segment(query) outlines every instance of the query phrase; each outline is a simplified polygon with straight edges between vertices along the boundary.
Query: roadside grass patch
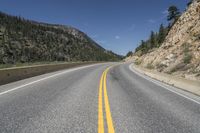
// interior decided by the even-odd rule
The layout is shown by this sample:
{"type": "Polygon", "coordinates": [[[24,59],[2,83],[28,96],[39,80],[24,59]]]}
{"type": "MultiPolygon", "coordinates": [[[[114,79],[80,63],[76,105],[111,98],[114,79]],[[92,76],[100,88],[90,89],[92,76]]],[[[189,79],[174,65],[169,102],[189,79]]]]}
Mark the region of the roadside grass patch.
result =
{"type": "Polygon", "coordinates": [[[190,63],[192,59],[192,55],[190,53],[186,53],[188,54],[185,54],[183,59],[184,63],[189,64],[190,63]]]}
{"type": "Polygon", "coordinates": [[[183,55],[184,53],[183,61],[185,64],[189,64],[190,63],[192,59],[192,55],[189,49],[189,45],[190,44],[186,43],[184,44],[183,45],[183,55]]]}
{"type": "Polygon", "coordinates": [[[141,60],[137,59],[135,62],[136,65],[139,65],[143,62],[141,60]]]}
{"type": "Polygon", "coordinates": [[[146,67],[148,69],[154,69],[154,65],[153,67],[152,63],[148,63],[146,67]]]}

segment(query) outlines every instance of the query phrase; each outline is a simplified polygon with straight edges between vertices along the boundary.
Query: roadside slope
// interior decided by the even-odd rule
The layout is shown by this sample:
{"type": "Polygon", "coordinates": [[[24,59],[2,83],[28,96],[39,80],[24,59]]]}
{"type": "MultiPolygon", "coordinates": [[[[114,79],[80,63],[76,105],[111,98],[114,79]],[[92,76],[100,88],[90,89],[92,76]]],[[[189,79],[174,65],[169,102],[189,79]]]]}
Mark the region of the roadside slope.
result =
{"type": "Polygon", "coordinates": [[[48,64],[34,65],[19,67],[8,68],[0,69],[0,85],[1,85],[16,81],[31,77],[43,74],[52,72],[61,70],[66,69],[72,68],[80,66],[94,64],[101,63],[103,62],[76,62],[72,63],[62,63],[48,64]]]}
{"type": "Polygon", "coordinates": [[[147,53],[141,56],[135,56],[128,59],[129,60],[135,60],[138,65],[155,70],[159,72],[162,72],[174,75],[174,76],[181,77],[193,80],[200,80],[200,25],[200,20],[199,22],[200,16],[199,17],[200,11],[200,1],[198,0],[194,0],[193,2],[177,21],[171,28],[163,44],[158,48],[153,49],[151,50],[147,53]]]}

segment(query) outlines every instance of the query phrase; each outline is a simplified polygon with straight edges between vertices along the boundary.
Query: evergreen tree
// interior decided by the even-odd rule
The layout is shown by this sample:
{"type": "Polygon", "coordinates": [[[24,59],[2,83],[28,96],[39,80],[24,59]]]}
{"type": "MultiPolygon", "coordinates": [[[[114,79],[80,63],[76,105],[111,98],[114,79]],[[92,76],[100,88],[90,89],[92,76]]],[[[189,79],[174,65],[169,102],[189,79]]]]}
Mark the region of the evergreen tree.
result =
{"type": "Polygon", "coordinates": [[[150,44],[149,48],[151,49],[155,47],[157,47],[157,40],[156,35],[152,30],[150,38],[150,44]]]}
{"type": "Polygon", "coordinates": [[[158,47],[163,43],[167,35],[167,28],[164,27],[163,24],[161,24],[159,29],[158,38],[158,47]]]}
{"type": "Polygon", "coordinates": [[[126,56],[127,57],[134,55],[133,54],[133,52],[131,51],[129,51],[126,56]]]}
{"type": "Polygon", "coordinates": [[[142,53],[146,53],[148,51],[147,48],[146,42],[143,40],[141,42],[141,46],[140,44],[142,53]]]}
{"type": "Polygon", "coordinates": [[[171,22],[170,23],[171,26],[177,21],[180,16],[180,14],[181,14],[179,10],[176,6],[173,5],[168,8],[168,13],[167,20],[171,22]]]}
{"type": "Polygon", "coordinates": [[[194,0],[189,0],[188,4],[187,2],[187,7],[189,7],[192,3],[194,0]]]}

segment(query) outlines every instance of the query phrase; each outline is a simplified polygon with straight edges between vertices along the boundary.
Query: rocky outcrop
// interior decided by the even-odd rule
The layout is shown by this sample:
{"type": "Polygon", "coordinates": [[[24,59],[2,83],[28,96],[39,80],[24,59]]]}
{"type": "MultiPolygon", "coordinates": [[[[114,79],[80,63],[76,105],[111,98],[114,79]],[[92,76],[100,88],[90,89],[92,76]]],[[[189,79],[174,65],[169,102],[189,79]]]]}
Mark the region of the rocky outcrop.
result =
{"type": "Polygon", "coordinates": [[[148,53],[144,55],[138,59],[141,65],[145,67],[152,66],[151,68],[153,68],[158,71],[163,72],[169,73],[187,78],[198,79],[200,75],[200,1],[196,0],[195,0],[186,11],[182,15],[179,19],[174,25],[169,32],[164,42],[161,46],[161,47],[153,50],[153,52],[148,53]]]}

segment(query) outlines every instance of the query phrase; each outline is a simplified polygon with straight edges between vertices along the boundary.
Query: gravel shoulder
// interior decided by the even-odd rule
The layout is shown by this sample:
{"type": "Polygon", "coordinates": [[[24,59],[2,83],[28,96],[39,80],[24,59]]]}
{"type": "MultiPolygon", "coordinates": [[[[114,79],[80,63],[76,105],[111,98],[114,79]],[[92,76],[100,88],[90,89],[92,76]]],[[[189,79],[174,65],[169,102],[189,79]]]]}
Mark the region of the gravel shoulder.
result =
{"type": "Polygon", "coordinates": [[[172,75],[158,72],[155,72],[155,71],[144,68],[137,65],[132,64],[131,67],[138,71],[139,72],[148,76],[152,78],[163,82],[176,87],[181,89],[192,93],[196,95],[200,96],[200,81],[190,80],[186,79],[173,76],[172,75]]]}

